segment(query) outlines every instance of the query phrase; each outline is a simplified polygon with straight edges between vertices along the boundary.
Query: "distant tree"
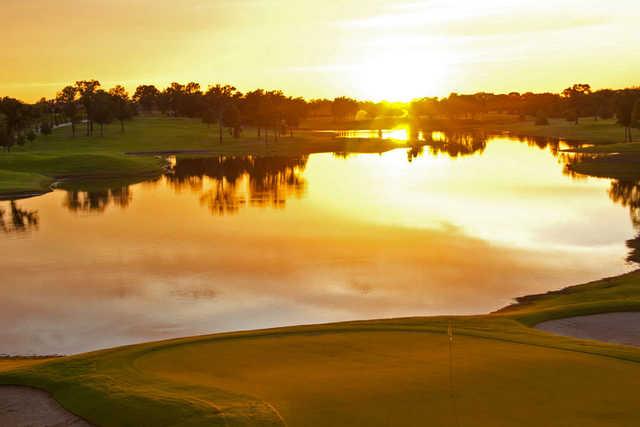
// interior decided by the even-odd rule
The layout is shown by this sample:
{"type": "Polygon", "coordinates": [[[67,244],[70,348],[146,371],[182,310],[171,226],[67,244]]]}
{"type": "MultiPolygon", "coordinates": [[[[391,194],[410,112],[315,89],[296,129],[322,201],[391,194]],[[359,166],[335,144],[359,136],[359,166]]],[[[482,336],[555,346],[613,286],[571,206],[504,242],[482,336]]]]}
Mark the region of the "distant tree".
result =
{"type": "Polygon", "coordinates": [[[100,82],[96,80],[85,80],[83,81],[77,81],[76,84],[77,91],[79,95],[79,102],[84,106],[87,122],[87,136],[92,135],[93,131],[94,116],[95,96],[96,92],[101,86],[100,82]]]}
{"type": "Polygon", "coordinates": [[[223,117],[223,125],[231,129],[231,132],[234,138],[238,138],[240,136],[241,128],[241,118],[240,111],[236,104],[232,104],[224,110],[223,117]]]}
{"type": "Polygon", "coordinates": [[[358,102],[354,99],[346,97],[338,97],[333,100],[331,111],[335,121],[343,120],[348,119],[352,119],[355,115],[359,109],[358,102]]]}
{"type": "Polygon", "coordinates": [[[264,109],[267,127],[273,130],[274,139],[277,143],[279,137],[283,130],[284,124],[284,117],[287,97],[286,99],[283,92],[278,90],[270,91],[265,93],[265,104],[263,105],[264,109]]]}
{"type": "Polygon", "coordinates": [[[92,120],[100,125],[100,135],[104,137],[104,125],[110,123],[114,117],[114,106],[113,97],[108,93],[103,90],[99,90],[93,94],[92,105],[92,115],[91,113],[92,120]]]}
{"type": "Polygon", "coordinates": [[[202,122],[208,125],[206,126],[209,127],[213,124],[217,123],[218,118],[216,112],[212,109],[210,108],[206,108],[202,115],[202,122]]]}
{"type": "Polygon", "coordinates": [[[29,120],[29,107],[17,99],[6,97],[0,100],[0,112],[4,117],[4,128],[8,137],[15,140],[26,126],[29,120]]]}
{"type": "Polygon", "coordinates": [[[219,127],[219,142],[222,143],[223,137],[223,123],[225,111],[233,104],[238,101],[241,95],[234,86],[228,85],[219,85],[210,86],[204,96],[204,100],[208,111],[212,111],[217,116],[219,127]]]}
{"type": "Polygon", "coordinates": [[[125,132],[124,122],[131,119],[133,115],[133,109],[129,97],[129,95],[123,86],[117,85],[108,92],[112,99],[113,115],[121,124],[121,132],[125,132]]]}
{"type": "Polygon", "coordinates": [[[290,136],[293,136],[293,130],[298,128],[302,120],[307,117],[309,110],[307,102],[301,97],[295,98],[288,97],[286,101],[284,109],[284,120],[287,128],[288,128],[290,136]]]}
{"type": "Polygon", "coordinates": [[[10,151],[12,146],[15,144],[15,139],[11,136],[8,133],[5,127],[4,126],[0,126],[0,146],[7,151],[10,151]]]}
{"type": "Polygon", "coordinates": [[[202,115],[202,113],[205,109],[205,104],[202,92],[200,88],[200,84],[195,82],[189,82],[184,86],[184,90],[180,98],[180,105],[179,114],[189,117],[197,117],[202,115]]]}
{"type": "Polygon", "coordinates": [[[165,88],[158,98],[158,106],[161,112],[170,116],[178,116],[180,112],[180,106],[181,98],[184,94],[184,85],[173,81],[169,87],[165,88]]]}
{"type": "Polygon", "coordinates": [[[634,111],[639,97],[638,94],[633,91],[627,90],[619,92],[616,97],[616,102],[615,100],[617,122],[625,128],[625,142],[633,142],[632,129],[634,125],[634,111]]]}
{"type": "Polygon", "coordinates": [[[630,123],[630,127],[636,128],[640,128],[640,97],[635,100],[634,106],[632,110],[630,123]]]}
{"type": "Polygon", "coordinates": [[[78,91],[76,87],[72,86],[66,86],[56,95],[56,103],[59,107],[64,115],[71,123],[72,134],[75,138],[76,125],[79,117],[79,107],[77,97],[78,91]]]}
{"type": "Polygon", "coordinates": [[[440,111],[440,106],[437,98],[420,98],[422,99],[417,99],[411,102],[409,109],[410,116],[415,120],[419,120],[420,118],[425,117],[429,119],[433,119],[440,111]]]}
{"type": "Polygon", "coordinates": [[[149,113],[153,110],[154,106],[157,106],[160,92],[154,85],[141,85],[137,87],[135,92],[133,96],[133,101],[137,103],[141,108],[145,112],[149,113]]]}
{"type": "Polygon", "coordinates": [[[592,105],[590,96],[592,92],[589,84],[574,84],[573,86],[563,90],[562,95],[568,102],[573,117],[575,117],[576,126],[579,122],[580,117],[587,115],[590,111],[589,110],[592,105]]]}
{"type": "Polygon", "coordinates": [[[263,126],[265,125],[265,106],[266,108],[265,99],[265,91],[262,89],[258,89],[247,93],[245,95],[241,100],[240,107],[245,122],[250,126],[254,126],[257,130],[257,138],[260,139],[263,126]]]}

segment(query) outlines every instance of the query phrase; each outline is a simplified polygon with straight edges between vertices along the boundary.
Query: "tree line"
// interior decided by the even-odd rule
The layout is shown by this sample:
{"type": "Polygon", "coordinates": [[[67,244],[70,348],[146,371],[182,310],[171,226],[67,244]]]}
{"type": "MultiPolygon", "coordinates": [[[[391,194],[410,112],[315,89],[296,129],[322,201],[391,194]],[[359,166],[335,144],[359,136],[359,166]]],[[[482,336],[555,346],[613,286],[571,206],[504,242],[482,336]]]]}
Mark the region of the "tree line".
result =
{"type": "Polygon", "coordinates": [[[592,90],[588,84],[576,84],[558,93],[521,93],[497,94],[482,92],[469,95],[453,93],[445,98],[421,98],[408,103],[399,103],[360,101],[347,97],[306,100],[300,97],[287,96],[282,91],[258,89],[243,93],[231,85],[211,85],[204,91],[198,83],[173,83],[161,90],[153,85],[139,85],[131,97],[121,84],[105,91],[98,80],[82,80],[61,89],[53,99],[42,99],[34,104],[26,104],[16,99],[7,97],[0,99],[0,144],[7,149],[32,141],[39,135],[48,135],[56,126],[68,126],[75,137],[81,124],[87,136],[93,136],[95,127],[99,126],[101,136],[105,125],[118,120],[121,132],[125,132],[125,122],[140,114],[163,114],[168,116],[197,118],[208,126],[217,125],[221,143],[225,128],[233,138],[239,138],[245,128],[255,128],[257,138],[276,140],[287,133],[291,135],[308,116],[327,116],[337,122],[409,117],[420,124],[420,128],[437,127],[443,120],[477,122],[477,117],[490,113],[500,113],[535,118],[536,125],[547,126],[549,118],[562,118],[577,124],[584,118],[605,119],[616,118],[619,124],[625,128],[625,140],[632,141],[632,128],[640,128],[640,88],[592,90]]]}
{"type": "Polygon", "coordinates": [[[605,89],[595,91],[587,84],[575,84],[559,93],[522,93],[514,92],[507,94],[479,93],[468,95],[453,93],[445,98],[423,98],[415,100],[410,104],[411,116],[433,121],[438,118],[443,118],[462,120],[472,120],[478,116],[489,113],[504,113],[518,116],[523,120],[528,116],[535,118],[535,124],[541,126],[549,125],[549,118],[565,119],[577,125],[582,118],[605,119],[616,119],[618,123],[625,128],[625,141],[632,141],[632,128],[640,128],[640,88],[630,88],[617,90],[605,89]]]}

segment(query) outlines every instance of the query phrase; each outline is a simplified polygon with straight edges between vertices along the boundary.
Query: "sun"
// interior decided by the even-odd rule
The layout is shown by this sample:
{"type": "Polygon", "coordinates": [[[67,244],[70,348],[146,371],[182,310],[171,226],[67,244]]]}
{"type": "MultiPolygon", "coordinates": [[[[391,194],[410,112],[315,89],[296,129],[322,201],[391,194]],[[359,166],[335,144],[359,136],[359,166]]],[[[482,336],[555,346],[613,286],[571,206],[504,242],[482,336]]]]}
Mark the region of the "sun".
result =
{"type": "Polygon", "coordinates": [[[409,101],[419,97],[444,95],[443,91],[448,69],[447,62],[442,58],[406,49],[396,49],[392,51],[382,52],[378,55],[370,55],[361,63],[353,67],[351,78],[354,91],[358,96],[376,101],[386,100],[393,101],[409,101]]]}

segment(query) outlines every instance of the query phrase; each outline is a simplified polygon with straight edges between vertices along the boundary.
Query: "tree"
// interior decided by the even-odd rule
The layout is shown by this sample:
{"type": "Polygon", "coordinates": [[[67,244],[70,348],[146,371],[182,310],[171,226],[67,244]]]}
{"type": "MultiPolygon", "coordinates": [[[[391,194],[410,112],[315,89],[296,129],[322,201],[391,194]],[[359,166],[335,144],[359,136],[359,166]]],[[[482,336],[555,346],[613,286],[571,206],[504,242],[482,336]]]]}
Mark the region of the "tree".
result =
{"type": "Polygon", "coordinates": [[[226,109],[230,107],[230,105],[238,100],[242,96],[233,85],[221,85],[219,84],[214,86],[210,86],[204,96],[204,100],[208,109],[214,112],[218,119],[219,129],[219,142],[222,143],[223,137],[223,117],[226,109]]]}
{"type": "Polygon", "coordinates": [[[149,113],[152,111],[154,106],[157,106],[160,92],[154,85],[141,85],[137,87],[135,92],[133,96],[133,101],[140,105],[141,109],[149,113]]]}
{"type": "Polygon", "coordinates": [[[284,112],[284,119],[287,126],[289,130],[290,136],[293,136],[293,129],[297,129],[303,119],[307,117],[309,111],[307,102],[301,97],[295,98],[287,98],[285,107],[284,112]]]}
{"type": "Polygon", "coordinates": [[[113,115],[116,119],[120,121],[121,127],[121,132],[125,131],[124,125],[124,121],[130,119],[133,115],[133,110],[130,102],[129,95],[123,86],[117,85],[108,92],[111,97],[113,111],[113,115]]]}
{"type": "Polygon", "coordinates": [[[265,121],[264,117],[265,101],[265,91],[261,88],[256,90],[252,91],[245,94],[241,101],[240,108],[245,121],[248,125],[257,127],[257,138],[261,139],[261,131],[265,121]]]}
{"type": "Polygon", "coordinates": [[[14,144],[15,143],[15,139],[9,135],[4,126],[0,126],[0,146],[9,151],[14,144]]]}
{"type": "Polygon", "coordinates": [[[236,104],[232,104],[224,110],[223,117],[223,125],[231,129],[234,138],[238,138],[240,136],[241,128],[241,117],[240,112],[236,104]]]}
{"type": "Polygon", "coordinates": [[[349,119],[354,117],[358,110],[358,102],[352,98],[344,97],[339,97],[334,99],[331,108],[332,116],[334,117],[334,121],[349,119]]]}
{"type": "Polygon", "coordinates": [[[208,125],[206,126],[209,127],[213,124],[217,122],[217,115],[216,113],[213,109],[209,108],[203,112],[202,118],[202,122],[208,125]]]}
{"type": "Polygon", "coordinates": [[[637,98],[634,104],[634,106],[632,110],[630,123],[630,127],[635,128],[640,128],[640,98],[637,98]]]}
{"type": "Polygon", "coordinates": [[[113,120],[114,114],[113,98],[110,94],[102,90],[99,90],[93,94],[92,105],[92,121],[94,121],[100,125],[100,135],[104,137],[104,125],[109,123],[113,120]]]}
{"type": "Polygon", "coordinates": [[[615,106],[616,104],[616,115],[618,123],[625,128],[625,142],[633,142],[632,132],[632,128],[634,125],[634,112],[637,102],[640,97],[635,91],[625,90],[624,91],[620,91],[616,97],[615,106]]]}
{"type": "Polygon", "coordinates": [[[575,117],[575,124],[579,124],[579,118],[591,112],[589,110],[591,98],[588,96],[592,93],[590,85],[586,84],[574,84],[573,86],[563,90],[562,95],[568,102],[571,110],[574,115],[571,117],[575,117]]]}
{"type": "Polygon", "coordinates": [[[86,80],[84,81],[77,81],[76,84],[77,91],[80,97],[79,100],[84,107],[87,121],[87,136],[91,135],[93,132],[94,113],[95,97],[96,92],[101,86],[99,81],[95,80],[86,80]]]}
{"type": "Polygon", "coordinates": [[[56,95],[56,103],[64,114],[69,120],[71,124],[72,136],[75,137],[76,124],[78,119],[79,113],[78,103],[77,99],[78,89],[73,86],[66,86],[56,95]]]}
{"type": "Polygon", "coordinates": [[[0,102],[0,113],[4,115],[4,125],[5,131],[9,137],[15,139],[26,125],[28,121],[29,115],[28,106],[27,106],[18,100],[13,98],[5,97],[0,102]]]}

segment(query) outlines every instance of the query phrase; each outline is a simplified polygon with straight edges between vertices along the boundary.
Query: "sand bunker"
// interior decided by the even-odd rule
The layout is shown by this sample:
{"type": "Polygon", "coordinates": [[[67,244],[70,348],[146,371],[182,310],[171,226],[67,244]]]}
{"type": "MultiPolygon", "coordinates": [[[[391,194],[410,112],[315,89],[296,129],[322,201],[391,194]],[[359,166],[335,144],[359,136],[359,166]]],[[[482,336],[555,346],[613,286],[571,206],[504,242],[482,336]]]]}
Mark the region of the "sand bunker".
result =
{"type": "Polygon", "coordinates": [[[537,329],[560,335],[586,339],[598,340],[612,343],[636,346],[640,346],[640,312],[625,312],[621,313],[610,313],[576,317],[562,319],[544,322],[536,325],[537,329]]]}
{"type": "Polygon", "coordinates": [[[62,408],[51,396],[45,392],[33,388],[12,386],[0,386],[0,426],[15,427],[91,427],[90,424],[62,408]]]}

